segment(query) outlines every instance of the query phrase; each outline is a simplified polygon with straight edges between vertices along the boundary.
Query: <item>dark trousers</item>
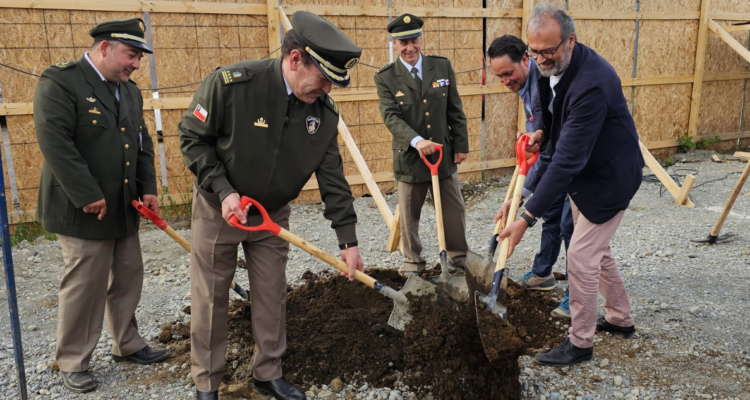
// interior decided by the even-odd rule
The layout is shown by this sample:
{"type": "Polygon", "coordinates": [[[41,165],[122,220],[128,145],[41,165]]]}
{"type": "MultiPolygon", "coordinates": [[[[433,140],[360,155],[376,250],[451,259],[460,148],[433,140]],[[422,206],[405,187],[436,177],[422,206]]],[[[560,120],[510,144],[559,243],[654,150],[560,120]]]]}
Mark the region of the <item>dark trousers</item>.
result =
{"type": "MultiPolygon", "coordinates": [[[[542,216],[543,220],[540,251],[535,255],[532,271],[536,276],[543,277],[549,276],[552,272],[553,267],[558,258],[560,249],[563,242],[565,243],[566,255],[573,232],[573,220],[567,192],[562,192],[548,209],[542,216]]],[[[567,256],[566,258],[566,276],[567,274],[567,256]]],[[[566,288],[566,296],[568,292],[566,288]]]]}

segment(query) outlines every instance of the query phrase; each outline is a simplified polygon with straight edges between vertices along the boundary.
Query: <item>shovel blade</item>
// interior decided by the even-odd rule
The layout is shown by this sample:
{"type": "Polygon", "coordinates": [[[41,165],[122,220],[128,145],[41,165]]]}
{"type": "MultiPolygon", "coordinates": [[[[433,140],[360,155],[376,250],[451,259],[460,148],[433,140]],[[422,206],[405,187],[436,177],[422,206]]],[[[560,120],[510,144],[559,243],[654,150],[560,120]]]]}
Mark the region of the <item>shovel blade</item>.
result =
{"type": "Polygon", "coordinates": [[[493,296],[485,295],[479,292],[475,292],[475,305],[478,311],[481,309],[486,311],[497,316],[502,319],[507,321],[508,318],[507,313],[507,306],[504,305],[500,299],[505,298],[505,293],[502,289],[498,296],[493,298],[493,296]]]}
{"type": "Polygon", "coordinates": [[[478,291],[484,293],[489,293],[491,288],[494,271],[494,266],[492,262],[492,258],[490,254],[482,256],[472,251],[467,252],[466,260],[465,277],[469,293],[473,293],[478,291]]]}
{"type": "Polygon", "coordinates": [[[438,301],[438,288],[416,275],[412,275],[407,280],[405,284],[398,294],[403,294],[403,300],[396,300],[394,297],[394,306],[388,322],[388,325],[400,331],[404,331],[405,327],[413,318],[409,311],[409,301],[407,295],[414,297],[425,297],[433,301],[438,301]]]}
{"type": "Polygon", "coordinates": [[[731,232],[729,232],[719,236],[715,236],[709,235],[707,238],[703,239],[690,239],[691,242],[695,243],[699,243],[714,244],[717,242],[726,240],[732,237],[736,236],[737,235],[731,232]]]}
{"type": "Polygon", "coordinates": [[[427,278],[424,281],[440,289],[445,292],[455,301],[461,302],[469,299],[470,293],[467,284],[466,278],[464,273],[460,273],[452,274],[448,272],[446,268],[441,268],[441,274],[439,275],[427,278]]]}

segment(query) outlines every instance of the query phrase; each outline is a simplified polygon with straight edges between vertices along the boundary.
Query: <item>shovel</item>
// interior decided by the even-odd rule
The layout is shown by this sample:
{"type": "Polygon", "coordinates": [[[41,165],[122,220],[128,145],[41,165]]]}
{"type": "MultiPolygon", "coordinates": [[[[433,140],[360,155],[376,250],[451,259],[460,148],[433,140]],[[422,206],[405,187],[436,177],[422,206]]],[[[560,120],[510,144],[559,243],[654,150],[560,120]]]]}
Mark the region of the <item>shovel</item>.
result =
{"type": "MultiPolygon", "coordinates": [[[[493,263],[493,259],[498,243],[497,239],[500,231],[504,228],[502,219],[501,218],[496,224],[489,245],[487,253],[483,256],[471,251],[467,252],[466,265],[466,277],[469,293],[473,293],[477,291],[484,293],[490,292],[494,273],[493,263]]],[[[503,204],[509,200],[513,194],[519,170],[518,164],[512,176],[503,204]]],[[[511,217],[515,220],[515,215],[511,217]]]]}
{"type": "MultiPolygon", "coordinates": [[[[495,361],[509,343],[502,340],[509,338],[496,328],[507,326],[507,307],[502,303],[507,295],[508,275],[504,274],[510,243],[510,238],[505,238],[501,244],[497,262],[489,295],[484,295],[480,291],[475,292],[475,302],[479,332],[486,355],[491,362],[495,361]],[[492,313],[503,320],[491,319],[492,313]]],[[[530,167],[537,160],[539,153],[535,152],[527,160],[525,150],[529,137],[523,134],[516,143],[516,153],[518,161],[518,176],[508,217],[510,222],[510,216],[516,216],[517,214],[527,173],[530,167]]]]}
{"type": "MultiPolygon", "coordinates": [[[[402,289],[398,291],[375,279],[359,271],[355,271],[355,279],[394,301],[394,308],[388,322],[390,326],[402,332],[406,325],[412,320],[412,316],[409,312],[410,299],[406,295],[411,295],[415,297],[426,297],[432,301],[440,300],[438,288],[415,276],[409,277],[402,289]]],[[[250,203],[257,208],[262,216],[263,222],[258,226],[246,226],[241,224],[235,215],[230,218],[230,224],[245,231],[267,231],[298,247],[342,272],[348,275],[349,269],[346,263],[285,229],[272,221],[263,206],[255,200],[242,195],[241,200],[241,206],[244,210],[250,203]]]]}
{"type": "Polygon", "coordinates": [[[426,157],[422,157],[424,162],[430,170],[433,189],[433,196],[436,218],[438,238],[440,250],[441,274],[435,277],[431,277],[424,279],[428,282],[440,288],[449,294],[451,298],[457,301],[464,301],[470,298],[470,294],[465,278],[465,274],[461,273],[451,274],[448,270],[460,271],[459,267],[451,264],[448,259],[446,247],[441,197],[439,182],[438,169],[443,157],[443,146],[435,143],[435,147],[439,155],[437,162],[433,164],[428,161],[426,157]]]}
{"type": "MultiPolygon", "coordinates": [[[[158,227],[166,233],[179,244],[189,253],[191,252],[191,246],[189,242],[175,231],[162,219],[156,214],[150,210],[137,200],[132,200],[131,204],[139,213],[153,222],[158,227]]],[[[231,289],[233,290],[241,297],[245,300],[248,300],[249,296],[247,292],[240,286],[233,281],[231,283],[231,289]]]]}

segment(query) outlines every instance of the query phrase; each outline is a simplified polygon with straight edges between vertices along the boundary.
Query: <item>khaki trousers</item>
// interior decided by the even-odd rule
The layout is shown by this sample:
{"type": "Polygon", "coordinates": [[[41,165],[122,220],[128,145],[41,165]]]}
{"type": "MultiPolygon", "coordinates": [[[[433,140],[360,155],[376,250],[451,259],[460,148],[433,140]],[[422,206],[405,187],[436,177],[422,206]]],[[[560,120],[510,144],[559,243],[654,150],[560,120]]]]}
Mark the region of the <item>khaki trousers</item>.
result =
{"type": "MultiPolygon", "coordinates": [[[[401,250],[405,258],[403,266],[405,271],[423,271],[425,267],[425,259],[421,256],[422,246],[419,236],[419,221],[428,190],[432,194],[432,182],[409,183],[398,181],[399,202],[401,215],[401,250]]],[[[466,239],[465,204],[461,194],[458,174],[454,173],[450,177],[439,179],[447,252],[450,259],[455,265],[464,266],[468,245],[466,239]]],[[[436,226],[428,229],[437,230],[436,226]]]]}
{"type": "Polygon", "coordinates": [[[78,372],[87,370],[91,356],[101,335],[103,320],[106,313],[108,329],[113,338],[112,355],[126,356],[136,352],[147,346],[146,341],[138,334],[135,312],[140,300],[143,280],[143,266],[139,238],[136,234],[126,238],[107,240],[82,239],[58,234],[62,250],[65,269],[61,282],[59,294],[56,360],[62,372],[78,372]]]}
{"type": "Polygon", "coordinates": [[[601,292],[605,300],[604,308],[606,312],[605,317],[612,324],[625,327],[633,325],[630,303],[624,282],[612,254],[610,243],[624,215],[624,209],[604,224],[594,224],[584,217],[570,198],[570,203],[574,225],[574,230],[568,250],[568,266],[570,307],[572,322],[569,331],[569,339],[573,345],[583,348],[592,348],[598,314],[598,293],[601,292]]]}
{"type": "MultiPolygon", "coordinates": [[[[253,375],[257,380],[268,381],[282,377],[281,359],[286,350],[286,278],[285,271],[289,246],[288,242],[266,231],[248,232],[231,226],[221,217],[221,209],[211,204],[195,190],[193,201],[192,228],[191,281],[191,374],[197,389],[202,392],[210,392],[218,390],[224,374],[228,332],[228,306],[230,286],[236,270],[238,244],[242,244],[245,256],[249,278],[253,336],[255,340],[253,375]]],[[[288,205],[268,214],[272,220],[287,230],[291,209],[288,205]]],[[[261,216],[248,216],[248,225],[259,225],[262,221],[261,216]]]]}

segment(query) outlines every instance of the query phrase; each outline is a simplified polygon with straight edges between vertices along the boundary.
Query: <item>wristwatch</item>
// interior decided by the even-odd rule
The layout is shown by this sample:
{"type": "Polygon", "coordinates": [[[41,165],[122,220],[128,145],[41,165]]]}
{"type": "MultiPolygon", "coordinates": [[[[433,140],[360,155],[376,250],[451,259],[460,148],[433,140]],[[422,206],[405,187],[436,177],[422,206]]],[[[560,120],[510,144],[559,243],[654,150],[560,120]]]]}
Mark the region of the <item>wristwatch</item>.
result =
{"type": "Polygon", "coordinates": [[[520,214],[520,217],[526,221],[528,225],[528,227],[532,227],[537,223],[537,219],[530,216],[529,216],[525,211],[520,214]]]}

